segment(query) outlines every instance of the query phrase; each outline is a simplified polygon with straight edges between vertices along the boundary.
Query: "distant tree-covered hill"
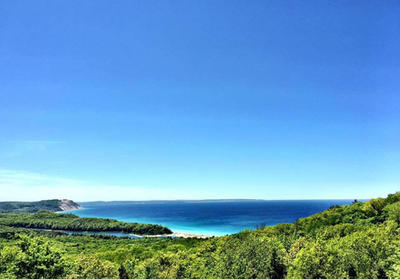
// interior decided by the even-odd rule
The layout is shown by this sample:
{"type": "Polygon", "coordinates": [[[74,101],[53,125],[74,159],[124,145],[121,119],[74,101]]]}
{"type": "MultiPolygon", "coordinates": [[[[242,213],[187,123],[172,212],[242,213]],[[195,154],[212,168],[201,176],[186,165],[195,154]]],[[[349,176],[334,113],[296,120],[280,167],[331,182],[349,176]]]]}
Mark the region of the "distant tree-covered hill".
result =
{"type": "Polygon", "coordinates": [[[50,200],[45,200],[34,202],[0,202],[0,213],[22,212],[27,213],[31,213],[36,212],[40,210],[46,210],[54,212],[59,211],[72,210],[81,208],[81,206],[71,200],[64,199],[58,200],[60,199],[54,199],[50,200]]]}

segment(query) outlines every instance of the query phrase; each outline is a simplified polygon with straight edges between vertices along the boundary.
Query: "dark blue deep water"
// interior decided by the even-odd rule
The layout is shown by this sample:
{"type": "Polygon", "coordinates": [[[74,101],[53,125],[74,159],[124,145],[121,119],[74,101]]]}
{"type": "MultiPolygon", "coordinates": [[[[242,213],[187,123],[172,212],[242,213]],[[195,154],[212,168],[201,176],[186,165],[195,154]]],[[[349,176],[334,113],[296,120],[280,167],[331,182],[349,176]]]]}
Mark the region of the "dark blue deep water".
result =
{"type": "Polygon", "coordinates": [[[94,217],[111,218],[123,221],[159,224],[169,227],[173,231],[201,234],[216,235],[232,234],[247,228],[253,229],[262,224],[269,225],[292,222],[299,218],[308,216],[326,209],[333,205],[339,205],[350,204],[353,200],[308,200],[286,201],[242,200],[244,201],[162,201],[140,202],[95,202],[79,203],[85,208],[71,212],[82,217],[94,217]]]}

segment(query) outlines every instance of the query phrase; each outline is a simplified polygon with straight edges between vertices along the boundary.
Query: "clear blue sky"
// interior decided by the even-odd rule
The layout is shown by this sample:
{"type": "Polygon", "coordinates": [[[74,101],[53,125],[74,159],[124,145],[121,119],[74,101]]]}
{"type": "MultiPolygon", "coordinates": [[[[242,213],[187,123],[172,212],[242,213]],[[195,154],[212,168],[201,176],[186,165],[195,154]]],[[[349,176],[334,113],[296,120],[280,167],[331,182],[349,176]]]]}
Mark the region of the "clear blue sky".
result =
{"type": "Polygon", "coordinates": [[[385,195],[400,189],[400,1],[280,1],[75,1],[9,1],[0,2],[0,187],[2,200],[31,200],[54,197],[72,198],[76,200],[109,200],[233,198],[295,199],[314,198],[367,198],[385,195]]]}

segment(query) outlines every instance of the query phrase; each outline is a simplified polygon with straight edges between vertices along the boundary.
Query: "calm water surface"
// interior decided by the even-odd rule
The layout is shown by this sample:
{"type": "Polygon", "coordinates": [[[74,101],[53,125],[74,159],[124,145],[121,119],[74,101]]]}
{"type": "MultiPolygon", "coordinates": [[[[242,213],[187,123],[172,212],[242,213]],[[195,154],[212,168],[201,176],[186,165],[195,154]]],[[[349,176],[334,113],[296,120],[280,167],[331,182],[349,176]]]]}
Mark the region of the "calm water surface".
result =
{"type": "Polygon", "coordinates": [[[200,234],[217,235],[222,235],[235,233],[247,228],[253,229],[261,224],[270,225],[292,222],[299,218],[306,217],[315,213],[323,211],[333,205],[339,205],[350,204],[353,200],[314,200],[280,201],[249,200],[245,201],[162,201],[140,202],[85,202],[79,203],[85,208],[71,212],[82,217],[92,217],[113,218],[121,221],[159,224],[168,227],[174,231],[200,234]]]}

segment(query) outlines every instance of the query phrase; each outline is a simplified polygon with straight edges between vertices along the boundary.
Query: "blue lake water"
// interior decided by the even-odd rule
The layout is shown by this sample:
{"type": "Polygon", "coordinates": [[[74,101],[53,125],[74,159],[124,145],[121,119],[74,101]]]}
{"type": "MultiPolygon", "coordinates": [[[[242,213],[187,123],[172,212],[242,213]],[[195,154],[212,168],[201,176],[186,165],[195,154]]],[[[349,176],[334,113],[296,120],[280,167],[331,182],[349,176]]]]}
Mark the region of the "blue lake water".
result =
{"type": "Polygon", "coordinates": [[[253,229],[262,224],[271,225],[293,222],[299,218],[306,217],[315,213],[323,211],[333,205],[339,205],[350,204],[353,200],[300,200],[292,201],[239,200],[241,201],[161,201],[139,202],[85,202],[79,203],[85,208],[80,210],[75,210],[70,212],[82,217],[93,217],[110,218],[128,222],[135,222],[157,224],[169,227],[173,231],[199,234],[214,235],[222,235],[236,233],[246,228],[253,229]]]}

